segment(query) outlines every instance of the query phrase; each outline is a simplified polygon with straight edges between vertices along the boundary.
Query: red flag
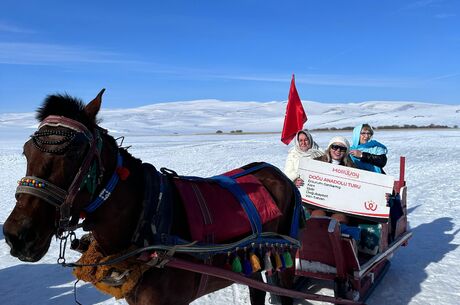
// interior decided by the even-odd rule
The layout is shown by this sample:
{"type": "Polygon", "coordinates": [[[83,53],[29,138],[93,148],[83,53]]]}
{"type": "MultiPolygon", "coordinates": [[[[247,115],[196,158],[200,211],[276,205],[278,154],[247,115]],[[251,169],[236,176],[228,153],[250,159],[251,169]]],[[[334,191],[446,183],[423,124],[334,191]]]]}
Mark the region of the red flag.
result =
{"type": "Polygon", "coordinates": [[[297,132],[303,128],[303,124],[307,121],[307,117],[302,105],[300,98],[297,92],[295,84],[294,75],[292,77],[286,110],[284,124],[281,136],[281,141],[287,145],[288,145],[295,136],[297,132]]]}

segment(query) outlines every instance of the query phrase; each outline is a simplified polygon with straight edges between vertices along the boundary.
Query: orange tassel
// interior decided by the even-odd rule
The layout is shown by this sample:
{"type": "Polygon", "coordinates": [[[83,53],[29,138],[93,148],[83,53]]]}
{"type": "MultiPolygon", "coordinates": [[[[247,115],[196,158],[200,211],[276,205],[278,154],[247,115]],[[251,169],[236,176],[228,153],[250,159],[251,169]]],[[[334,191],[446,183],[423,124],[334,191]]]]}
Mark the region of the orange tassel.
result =
{"type": "Polygon", "coordinates": [[[259,259],[255,253],[251,252],[249,255],[249,257],[252,269],[253,272],[257,272],[257,271],[261,270],[260,260],[259,259]]]}

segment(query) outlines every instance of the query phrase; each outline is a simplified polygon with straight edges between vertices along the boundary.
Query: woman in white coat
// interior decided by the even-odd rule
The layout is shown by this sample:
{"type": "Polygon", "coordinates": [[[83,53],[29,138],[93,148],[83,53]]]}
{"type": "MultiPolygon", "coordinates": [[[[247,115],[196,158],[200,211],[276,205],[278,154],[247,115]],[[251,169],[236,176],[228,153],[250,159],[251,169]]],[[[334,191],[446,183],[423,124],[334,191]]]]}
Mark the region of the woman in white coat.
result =
{"type": "Polygon", "coordinates": [[[299,171],[298,173],[300,158],[309,158],[313,159],[321,156],[325,154],[320,149],[316,142],[314,142],[312,137],[308,130],[300,130],[295,137],[295,145],[289,150],[285,165],[284,173],[292,180],[297,187],[301,187],[305,182],[299,177],[299,171]]]}

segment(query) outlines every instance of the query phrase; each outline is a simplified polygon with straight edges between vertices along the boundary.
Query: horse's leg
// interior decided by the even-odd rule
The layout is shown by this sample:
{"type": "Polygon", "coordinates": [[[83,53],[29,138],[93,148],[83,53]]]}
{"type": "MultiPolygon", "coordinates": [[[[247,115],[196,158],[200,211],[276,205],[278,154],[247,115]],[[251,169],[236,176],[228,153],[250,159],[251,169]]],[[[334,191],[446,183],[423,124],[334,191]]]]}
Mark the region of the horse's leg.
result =
{"type": "Polygon", "coordinates": [[[126,299],[129,305],[188,305],[194,298],[196,279],[195,274],[192,273],[170,268],[152,268],[145,272],[144,274],[126,299]]]}
{"type": "MultiPolygon", "coordinates": [[[[249,286],[249,292],[251,305],[263,305],[265,304],[265,300],[266,292],[261,290],[256,289],[249,286]]],[[[258,272],[251,275],[251,278],[256,280],[263,281],[262,276],[260,272],[258,272]]]]}
{"type": "MultiPolygon", "coordinates": [[[[280,285],[282,287],[288,289],[293,289],[294,283],[294,271],[293,267],[288,269],[283,270],[285,271],[279,273],[280,285]]],[[[281,302],[282,305],[292,305],[293,303],[293,299],[289,297],[284,296],[280,296],[281,302]]]]}

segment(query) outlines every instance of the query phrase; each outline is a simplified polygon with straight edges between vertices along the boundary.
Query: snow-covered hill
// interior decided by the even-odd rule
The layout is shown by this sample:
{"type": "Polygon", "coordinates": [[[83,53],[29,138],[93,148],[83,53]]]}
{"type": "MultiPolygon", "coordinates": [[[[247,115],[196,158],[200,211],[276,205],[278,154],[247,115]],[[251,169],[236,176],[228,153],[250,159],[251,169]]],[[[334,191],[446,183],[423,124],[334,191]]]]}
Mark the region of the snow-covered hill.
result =
{"type": "MultiPolygon", "coordinates": [[[[191,101],[154,104],[137,108],[115,109],[102,109],[100,116],[103,121],[103,125],[112,132],[124,134],[132,131],[141,132],[152,135],[174,134],[214,133],[218,130],[229,132],[233,130],[242,130],[246,132],[279,132],[282,128],[286,106],[286,102],[248,102],[208,100],[191,101]]],[[[448,126],[452,127],[460,123],[460,105],[431,104],[414,102],[382,102],[376,101],[359,103],[337,104],[328,104],[309,101],[304,101],[303,105],[309,119],[306,125],[309,129],[326,128],[339,128],[355,126],[360,123],[367,122],[373,126],[406,125],[426,126],[431,124],[448,126]]],[[[34,118],[34,113],[0,113],[0,130],[15,126],[34,129],[37,124],[34,118]]]]}

